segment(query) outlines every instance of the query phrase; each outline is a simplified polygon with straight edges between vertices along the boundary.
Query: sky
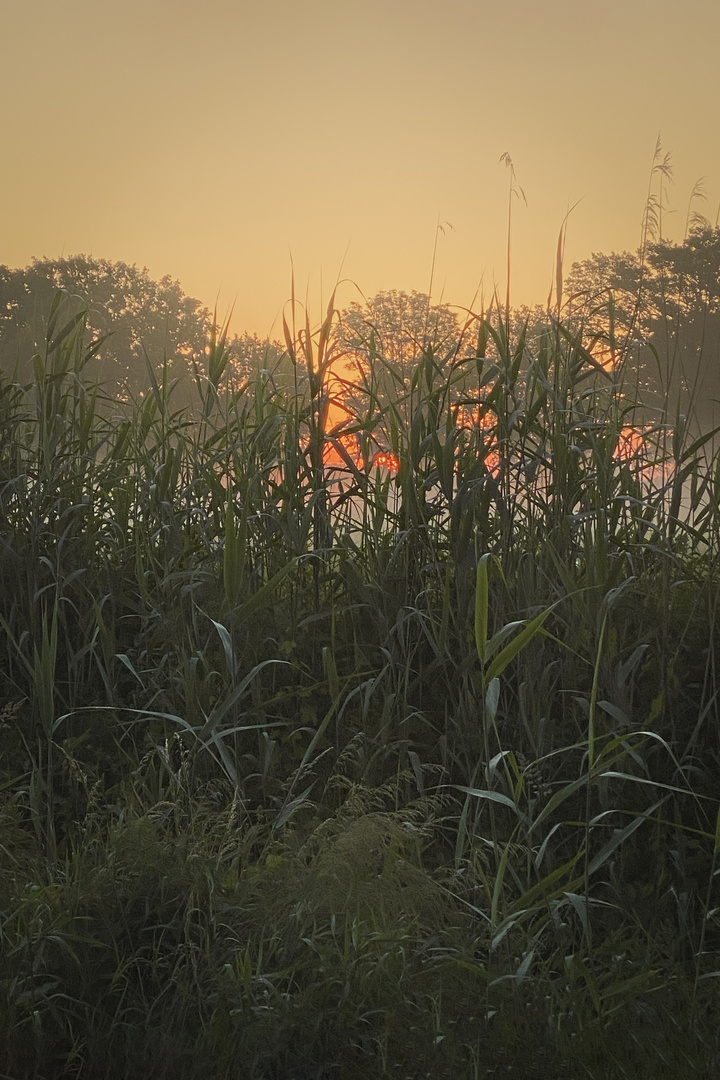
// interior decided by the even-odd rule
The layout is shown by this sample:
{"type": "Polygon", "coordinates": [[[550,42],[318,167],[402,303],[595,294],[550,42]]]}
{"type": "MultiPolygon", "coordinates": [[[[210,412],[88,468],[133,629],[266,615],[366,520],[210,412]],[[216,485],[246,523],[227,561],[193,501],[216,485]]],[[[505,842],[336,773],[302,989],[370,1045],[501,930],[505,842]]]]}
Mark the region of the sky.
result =
{"type": "Polygon", "coordinates": [[[312,323],[318,323],[337,280],[340,307],[387,289],[417,290],[461,307],[487,305],[495,288],[505,295],[510,171],[500,157],[510,155],[519,192],[511,201],[511,303],[545,303],[553,275],[558,234],[568,210],[565,267],[593,253],[637,249],[657,138],[674,166],[664,226],[669,239],[682,240],[692,187],[702,178],[708,199],[693,205],[715,223],[720,201],[720,69],[717,64],[720,12],[717,0],[223,0],[0,0],[0,86],[3,96],[3,157],[0,172],[0,263],[17,268],[37,258],[83,254],[145,266],[154,278],[169,274],[221,316],[233,311],[233,330],[280,338],[280,314],[290,295],[293,270],[297,295],[307,300],[312,323]]]}

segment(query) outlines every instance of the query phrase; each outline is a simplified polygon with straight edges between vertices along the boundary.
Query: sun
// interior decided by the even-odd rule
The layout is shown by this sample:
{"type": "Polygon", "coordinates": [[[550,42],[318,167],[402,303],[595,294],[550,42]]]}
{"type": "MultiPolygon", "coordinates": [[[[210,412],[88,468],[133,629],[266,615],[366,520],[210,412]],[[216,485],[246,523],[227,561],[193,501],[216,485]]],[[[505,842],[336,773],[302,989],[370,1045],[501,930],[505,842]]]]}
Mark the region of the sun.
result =
{"type": "Polygon", "coordinates": [[[390,473],[395,474],[399,471],[400,463],[397,455],[390,451],[381,451],[376,454],[373,460],[373,465],[378,468],[382,468],[387,469],[390,473]]]}

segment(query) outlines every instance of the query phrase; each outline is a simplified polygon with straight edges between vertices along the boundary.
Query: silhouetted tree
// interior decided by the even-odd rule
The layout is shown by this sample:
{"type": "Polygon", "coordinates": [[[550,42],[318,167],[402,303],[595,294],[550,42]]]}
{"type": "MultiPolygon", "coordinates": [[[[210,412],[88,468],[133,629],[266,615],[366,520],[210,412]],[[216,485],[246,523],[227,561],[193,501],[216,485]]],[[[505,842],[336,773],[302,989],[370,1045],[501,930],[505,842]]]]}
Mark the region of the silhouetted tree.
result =
{"type": "Polygon", "coordinates": [[[640,392],[648,404],[693,414],[702,427],[718,422],[720,389],[720,229],[702,225],[693,227],[682,243],[659,241],[647,244],[644,260],[640,252],[593,256],[573,266],[566,283],[572,310],[619,355],[634,357],[638,364],[640,392]]]}
{"type": "Polygon", "coordinates": [[[260,338],[246,332],[227,341],[231,367],[235,379],[241,381],[250,379],[260,371],[265,371],[272,377],[286,377],[292,370],[292,363],[286,351],[279,342],[260,338]]]}
{"type": "Polygon", "coordinates": [[[64,290],[67,317],[78,311],[87,309],[87,339],[108,335],[89,372],[114,393],[141,394],[150,385],[146,356],[156,370],[167,358],[172,375],[184,376],[189,373],[189,357],[203,351],[211,324],[210,312],[197,300],[185,295],[179,283],[166,276],[157,282],[137,266],[79,255],[71,258],[34,260],[28,268],[15,270],[0,265],[0,367],[24,381],[31,379],[31,357],[46,348],[46,323],[56,291],[64,290]]]}
{"type": "Polygon", "coordinates": [[[409,293],[397,289],[378,293],[362,305],[354,302],[342,312],[338,329],[338,342],[347,362],[366,381],[382,407],[392,400],[406,422],[412,411],[413,382],[421,360],[430,350],[439,369],[447,373],[463,349],[466,354],[473,351],[476,331],[464,330],[455,312],[446,304],[433,305],[427,295],[414,291],[409,293]]]}
{"type": "Polygon", "coordinates": [[[343,347],[362,363],[368,363],[371,356],[379,356],[399,369],[413,364],[429,344],[438,352],[454,344],[459,330],[457,316],[447,304],[432,305],[427,295],[414,291],[410,293],[398,290],[378,292],[363,305],[354,302],[342,313],[340,335],[343,347]]]}

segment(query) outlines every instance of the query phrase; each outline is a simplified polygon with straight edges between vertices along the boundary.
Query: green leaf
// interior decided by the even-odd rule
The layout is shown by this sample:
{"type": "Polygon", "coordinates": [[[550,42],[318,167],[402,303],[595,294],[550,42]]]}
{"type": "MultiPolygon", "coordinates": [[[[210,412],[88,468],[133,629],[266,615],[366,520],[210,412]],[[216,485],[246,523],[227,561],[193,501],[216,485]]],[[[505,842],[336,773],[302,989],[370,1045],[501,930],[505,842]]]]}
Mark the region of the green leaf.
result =
{"type": "Polygon", "coordinates": [[[555,605],[552,605],[529,622],[525,627],[498,655],[491,663],[485,674],[485,686],[487,687],[491,681],[502,673],[508,665],[536,635],[541,629],[545,621],[555,605]]]}
{"type": "Polygon", "coordinates": [[[280,570],[243,604],[238,608],[236,614],[239,621],[246,621],[272,602],[273,594],[280,584],[294,569],[298,560],[294,556],[280,570]]]}
{"type": "Polygon", "coordinates": [[[222,644],[225,657],[226,665],[229,676],[234,682],[236,667],[234,649],[231,634],[225,626],[215,620],[210,619],[217,632],[222,644]]]}
{"type": "MultiPolygon", "coordinates": [[[[267,659],[254,666],[251,670],[223,701],[219,702],[212,710],[199,734],[200,740],[206,740],[211,736],[221,721],[245,693],[259,672],[269,665],[287,665],[287,660],[267,659]]],[[[226,646],[224,635],[228,637],[226,629],[219,624],[214,623],[223,640],[224,647],[232,649],[232,645],[226,646]]]]}
{"type": "Polygon", "coordinates": [[[51,341],[48,341],[48,352],[52,352],[56,350],[63,340],[71,334],[81,322],[85,320],[87,313],[83,310],[78,312],[68,321],[51,341]]]}
{"type": "Polygon", "coordinates": [[[244,572],[247,537],[247,505],[243,506],[240,523],[236,521],[234,502],[231,491],[228,491],[225,519],[225,530],[223,552],[223,582],[226,595],[231,605],[238,603],[244,572]]]}
{"type": "Polygon", "coordinates": [[[583,880],[579,878],[568,883],[564,886],[559,884],[568,872],[573,870],[583,853],[579,850],[565,863],[549,872],[546,876],[530,888],[519,897],[513,906],[514,911],[528,911],[538,902],[543,905],[554,896],[564,893],[566,889],[572,889],[583,880]]]}
{"type": "Polygon", "coordinates": [[[497,678],[493,678],[488,685],[485,697],[485,715],[488,723],[492,723],[496,718],[499,701],[500,687],[500,680],[497,678]]]}
{"type": "Polygon", "coordinates": [[[488,562],[492,555],[485,553],[477,563],[476,574],[475,609],[474,628],[476,649],[480,661],[484,663],[486,654],[488,625],[489,595],[488,562]]]}
{"type": "Polygon", "coordinates": [[[614,830],[612,836],[590,862],[588,866],[588,873],[592,874],[603,865],[617,848],[643,824],[649,817],[665,800],[664,798],[659,800],[643,814],[637,816],[626,826],[622,829],[614,830]]]}
{"type": "Polygon", "coordinates": [[[458,785],[456,785],[456,789],[470,796],[497,803],[512,809],[517,816],[526,824],[528,819],[513,801],[512,799],[502,793],[486,789],[479,789],[458,785]]]}

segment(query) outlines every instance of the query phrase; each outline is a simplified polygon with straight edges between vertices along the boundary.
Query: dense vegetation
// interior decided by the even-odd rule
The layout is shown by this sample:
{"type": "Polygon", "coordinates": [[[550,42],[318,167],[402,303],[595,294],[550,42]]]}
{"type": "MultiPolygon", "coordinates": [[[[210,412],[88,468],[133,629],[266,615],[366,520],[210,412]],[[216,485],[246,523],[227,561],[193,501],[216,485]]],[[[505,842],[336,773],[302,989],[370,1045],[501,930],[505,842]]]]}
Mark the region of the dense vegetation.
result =
{"type": "Polygon", "coordinates": [[[87,376],[94,351],[71,299],[57,294],[29,385],[5,377],[0,388],[0,705],[0,1074],[20,1078],[413,1078],[709,1078],[719,1073],[718,674],[720,463],[710,431],[701,437],[678,411],[636,424],[636,350],[613,347],[613,367],[599,363],[612,341],[553,319],[533,337],[507,338],[505,319],[472,317],[458,335],[418,334],[405,371],[384,353],[383,336],[354,319],[352,348],[364,351],[343,419],[329,420],[329,400],[347,390],[332,362],[349,329],[339,330],[333,304],[318,331],[286,325],[286,352],[237,380],[223,336],[213,332],[179,407],[170,364],[148,365],[150,393],[124,402],[87,376]]]}
{"type": "Polygon", "coordinates": [[[569,310],[581,314],[585,327],[600,331],[620,349],[635,348],[639,361],[640,386],[647,404],[662,409],[668,391],[672,402],[694,418],[705,429],[720,422],[718,371],[720,367],[720,229],[701,223],[694,224],[681,244],[657,240],[649,242],[635,253],[597,254],[573,267],[566,284],[569,310]]]}
{"type": "MultiPolygon", "coordinates": [[[[214,322],[210,312],[196,299],[185,295],[179,283],[167,276],[158,281],[135,265],[80,255],[53,259],[34,259],[30,266],[18,269],[0,265],[0,368],[10,380],[25,383],[33,378],[32,356],[45,351],[47,323],[58,291],[65,293],[64,318],[82,323],[84,345],[95,345],[88,351],[84,368],[87,379],[101,382],[106,392],[127,399],[142,397],[152,389],[152,378],[147,368],[160,369],[166,362],[171,376],[179,382],[174,397],[175,407],[191,405],[193,358],[202,353],[214,322]]],[[[278,345],[245,333],[226,342],[231,364],[238,373],[247,372],[261,360],[277,364],[283,354],[278,345]]]]}

